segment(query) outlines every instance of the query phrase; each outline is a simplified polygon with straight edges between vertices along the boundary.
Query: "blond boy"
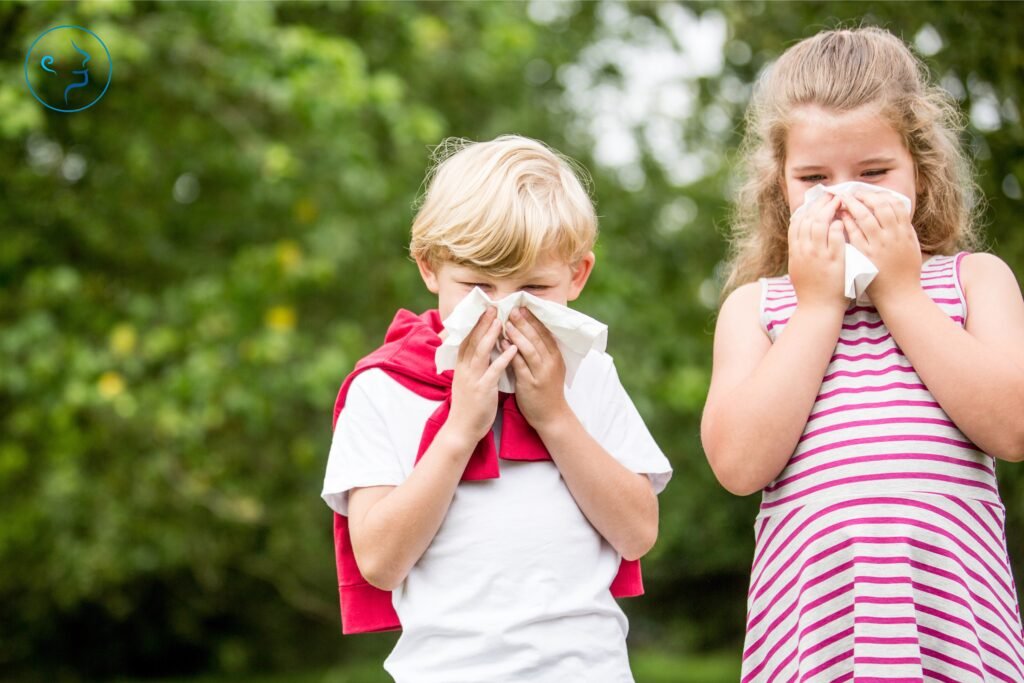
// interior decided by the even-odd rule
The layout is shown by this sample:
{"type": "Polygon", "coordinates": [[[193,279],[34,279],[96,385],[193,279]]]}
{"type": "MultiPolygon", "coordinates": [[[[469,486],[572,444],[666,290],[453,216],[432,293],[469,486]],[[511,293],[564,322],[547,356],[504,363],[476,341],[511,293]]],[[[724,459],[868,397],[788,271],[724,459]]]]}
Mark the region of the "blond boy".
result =
{"type": "Polygon", "coordinates": [[[569,161],[535,140],[504,135],[490,142],[451,145],[430,179],[426,197],[413,223],[411,250],[427,288],[438,297],[438,308],[419,315],[400,310],[381,348],[360,362],[341,389],[323,496],[335,512],[346,633],[400,627],[404,631],[384,667],[400,683],[632,681],[626,649],[627,620],[612,596],[641,593],[638,574],[631,578],[628,568],[654,545],[658,526],[657,495],[671,477],[671,469],[620,383],[611,356],[594,350],[584,358],[570,387],[565,386],[565,364],[552,335],[526,308],[515,309],[504,328],[490,307],[461,346],[455,370],[438,374],[432,358],[445,333],[441,322],[475,286],[495,301],[520,290],[563,306],[579,297],[593,268],[597,222],[592,202],[569,161]],[[515,373],[515,395],[498,394],[498,380],[507,367],[515,373]]]}

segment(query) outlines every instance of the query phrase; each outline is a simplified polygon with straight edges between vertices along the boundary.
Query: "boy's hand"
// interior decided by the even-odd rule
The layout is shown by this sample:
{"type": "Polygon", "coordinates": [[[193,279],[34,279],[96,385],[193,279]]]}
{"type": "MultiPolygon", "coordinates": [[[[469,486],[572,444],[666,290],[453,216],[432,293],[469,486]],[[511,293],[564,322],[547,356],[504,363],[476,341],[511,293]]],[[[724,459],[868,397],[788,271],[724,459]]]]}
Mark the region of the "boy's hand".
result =
{"type": "Polygon", "coordinates": [[[565,372],[564,361],[553,336],[547,328],[526,307],[518,307],[512,310],[505,332],[513,344],[502,341],[501,348],[507,353],[508,349],[519,347],[511,362],[516,379],[516,402],[525,419],[539,432],[548,421],[558,419],[569,409],[564,390],[565,372]]]}
{"type": "Polygon", "coordinates": [[[496,318],[496,308],[488,307],[471,332],[460,346],[458,359],[454,370],[452,392],[452,405],[446,426],[450,425],[459,434],[465,435],[470,445],[474,445],[488,433],[495,419],[498,396],[497,386],[501,375],[516,354],[517,348],[513,344],[503,348],[503,353],[491,363],[490,357],[503,327],[496,318]]]}
{"type": "Polygon", "coordinates": [[[869,192],[858,192],[843,198],[846,211],[842,212],[842,218],[852,244],[875,264],[879,272],[867,290],[872,299],[877,303],[893,296],[897,296],[920,289],[922,260],[920,247],[910,214],[902,203],[888,194],[869,192]]]}

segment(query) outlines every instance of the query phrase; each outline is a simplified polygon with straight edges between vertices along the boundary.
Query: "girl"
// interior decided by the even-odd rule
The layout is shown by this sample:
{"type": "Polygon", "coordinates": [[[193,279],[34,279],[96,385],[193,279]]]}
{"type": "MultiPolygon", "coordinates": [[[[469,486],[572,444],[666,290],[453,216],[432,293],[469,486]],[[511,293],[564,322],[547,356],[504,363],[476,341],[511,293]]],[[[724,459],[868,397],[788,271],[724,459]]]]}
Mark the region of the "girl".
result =
{"type": "Polygon", "coordinates": [[[1024,641],[1004,530],[1004,509],[996,486],[994,458],[1015,461],[1024,458],[1024,304],[1012,271],[995,256],[962,251],[977,243],[974,188],[958,137],[958,119],[950,96],[928,82],[926,69],[900,40],[881,29],[825,31],[788,49],[759,83],[748,115],[746,184],[739,194],[731,272],[715,335],[713,375],[702,424],[702,438],[709,462],[722,485],[741,496],[763,489],[749,595],[742,681],[1024,681],[1024,641]],[[858,305],[843,296],[845,240],[873,261],[879,272],[867,290],[870,305],[858,305]],[[810,187],[853,181],[871,184],[910,197],[909,212],[890,191],[827,193],[795,215],[810,187]]]}

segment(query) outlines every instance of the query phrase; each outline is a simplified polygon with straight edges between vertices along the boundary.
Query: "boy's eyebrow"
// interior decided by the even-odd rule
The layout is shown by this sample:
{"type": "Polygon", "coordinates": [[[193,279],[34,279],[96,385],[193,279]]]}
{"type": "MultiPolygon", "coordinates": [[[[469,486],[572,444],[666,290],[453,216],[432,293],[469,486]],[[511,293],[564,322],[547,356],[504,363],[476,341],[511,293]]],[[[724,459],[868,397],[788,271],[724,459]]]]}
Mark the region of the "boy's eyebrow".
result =
{"type": "Polygon", "coordinates": [[[552,269],[539,270],[525,274],[521,279],[529,280],[530,279],[542,279],[552,277],[558,277],[560,274],[560,270],[556,268],[550,268],[552,269]]]}
{"type": "Polygon", "coordinates": [[[561,268],[557,266],[551,266],[544,268],[537,268],[523,273],[523,278],[529,280],[532,278],[548,278],[553,275],[556,279],[561,272],[561,268]]]}

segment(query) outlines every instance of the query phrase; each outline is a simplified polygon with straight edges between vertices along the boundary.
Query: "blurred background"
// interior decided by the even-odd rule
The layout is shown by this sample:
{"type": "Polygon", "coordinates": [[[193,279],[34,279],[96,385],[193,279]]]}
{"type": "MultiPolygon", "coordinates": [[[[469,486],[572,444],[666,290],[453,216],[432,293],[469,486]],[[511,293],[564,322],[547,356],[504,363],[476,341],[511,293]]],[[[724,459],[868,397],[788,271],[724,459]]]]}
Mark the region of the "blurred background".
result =
{"type": "MultiPolygon", "coordinates": [[[[1024,4],[973,2],[636,3],[491,2],[0,3],[0,643],[0,681],[144,680],[378,682],[394,635],[340,637],[329,508],[319,499],[336,390],[356,360],[377,345],[398,306],[420,311],[434,304],[407,256],[408,230],[432,147],[448,135],[483,140],[511,131],[543,140],[590,168],[600,221],[597,268],[577,307],[610,326],[609,349],[631,394],[676,469],[662,500],[661,537],[645,564],[647,596],[626,602],[637,682],[737,680],[757,496],[736,499],[717,486],[699,446],[699,419],[706,391],[736,150],[752,80],[785,47],[824,28],[869,24],[885,26],[912,44],[970,119],[967,137],[987,200],[988,247],[1024,276],[1024,135],[1019,110],[1024,77],[1024,4]],[[26,88],[25,56],[39,34],[62,23],[87,27],[106,43],[114,66],[111,85],[99,103],[77,114],[49,111],[26,88]]],[[[999,464],[1017,577],[1024,568],[1024,467],[999,464]]]]}

